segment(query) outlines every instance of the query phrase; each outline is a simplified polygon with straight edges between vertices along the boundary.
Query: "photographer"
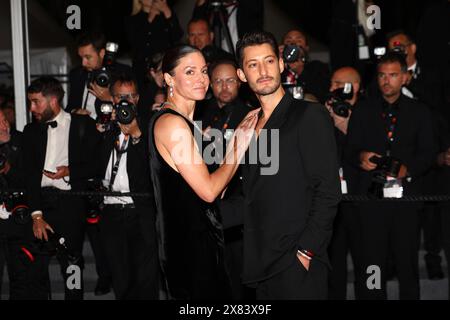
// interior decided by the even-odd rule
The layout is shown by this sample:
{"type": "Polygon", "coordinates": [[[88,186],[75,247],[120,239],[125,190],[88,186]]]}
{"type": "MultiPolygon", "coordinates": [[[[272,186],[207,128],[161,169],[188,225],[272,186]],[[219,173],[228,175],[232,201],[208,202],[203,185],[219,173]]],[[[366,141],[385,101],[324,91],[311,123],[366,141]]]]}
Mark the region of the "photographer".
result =
{"type": "Polygon", "coordinates": [[[308,41],[305,32],[299,29],[294,29],[287,32],[283,38],[282,44],[280,50],[286,65],[285,70],[282,75],[282,85],[297,99],[304,99],[324,103],[326,99],[328,91],[328,87],[330,76],[328,66],[318,60],[310,61],[308,57],[309,49],[308,41]]]}
{"type": "Polygon", "coordinates": [[[22,196],[15,196],[10,189],[16,189],[23,188],[23,178],[21,170],[22,135],[19,131],[12,130],[2,110],[0,110],[0,212],[0,293],[3,276],[3,270],[5,263],[7,267],[9,282],[9,299],[14,300],[27,300],[39,298],[33,289],[39,280],[34,271],[33,266],[23,263],[21,247],[31,242],[33,238],[31,221],[22,196]],[[23,211],[17,209],[19,205],[23,205],[23,211]]]}
{"type": "Polygon", "coordinates": [[[176,15],[166,0],[133,0],[133,11],[131,16],[127,17],[124,22],[128,40],[132,50],[132,59],[133,71],[137,79],[139,91],[142,92],[145,82],[145,68],[149,58],[156,53],[161,52],[176,44],[181,40],[183,33],[176,15]]]}
{"type": "MultiPolygon", "coordinates": [[[[347,295],[347,255],[350,251],[354,268],[355,280],[355,295],[358,300],[361,281],[360,255],[359,251],[360,241],[360,229],[354,203],[345,202],[341,202],[338,208],[338,212],[334,222],[333,233],[329,249],[328,250],[332,269],[329,276],[329,299],[336,300],[345,300],[347,295]]],[[[352,110],[360,103],[360,89],[361,81],[359,73],[353,67],[342,67],[334,72],[331,78],[330,91],[329,97],[325,105],[329,111],[334,122],[336,142],[339,155],[342,192],[353,194],[355,193],[355,184],[356,170],[347,163],[343,158],[343,153],[347,140],[348,124],[352,114],[352,110]]]]}
{"type": "MultiPolygon", "coordinates": [[[[213,12],[212,3],[219,4],[219,10],[221,10],[226,22],[226,26],[229,30],[232,43],[234,47],[232,51],[229,47],[225,37],[219,34],[215,34],[216,40],[216,45],[229,52],[234,52],[237,41],[246,33],[257,30],[262,30],[264,25],[264,1],[260,0],[224,0],[220,1],[206,0],[197,0],[193,12],[192,19],[203,19],[212,23],[211,19],[213,12]]],[[[210,26],[214,30],[215,25],[210,26]]]]}
{"type": "MultiPolygon", "coordinates": [[[[112,275],[113,290],[117,299],[157,299],[159,290],[158,275],[158,250],[156,244],[155,215],[155,206],[153,198],[125,197],[105,197],[99,225],[101,238],[112,275]]],[[[152,193],[152,188],[149,169],[146,125],[144,120],[136,118],[136,108],[139,98],[136,81],[124,73],[115,78],[110,88],[114,103],[113,122],[109,130],[105,131],[100,151],[99,169],[98,173],[104,182],[104,187],[111,191],[120,192],[141,192],[152,193]]]]}
{"type": "MultiPolygon", "coordinates": [[[[96,120],[103,102],[108,102],[112,100],[108,88],[109,83],[100,83],[95,80],[104,66],[110,79],[116,73],[125,72],[132,73],[131,68],[125,65],[116,62],[115,60],[117,53],[118,47],[111,43],[111,48],[107,48],[107,43],[104,35],[100,33],[95,32],[83,34],[77,39],[77,51],[78,55],[81,59],[82,65],[71,70],[69,76],[69,89],[68,104],[65,110],[70,113],[85,114],[96,120]]],[[[105,78],[99,80],[104,81],[105,78]]]]}
{"type": "MultiPolygon", "coordinates": [[[[433,135],[431,114],[428,108],[419,102],[402,95],[401,89],[407,80],[407,67],[404,57],[391,51],[379,60],[377,68],[377,81],[383,96],[366,100],[354,109],[349,124],[345,159],[358,170],[356,193],[367,194],[372,191],[374,196],[379,196],[378,191],[382,192],[383,197],[401,197],[405,195],[420,195],[422,191],[422,178],[432,165],[436,150],[433,135]]],[[[371,265],[379,266],[381,270],[381,290],[373,290],[363,287],[362,299],[386,299],[386,266],[389,250],[393,255],[393,261],[398,275],[400,291],[400,299],[419,299],[418,250],[418,229],[420,204],[412,202],[364,202],[359,205],[361,222],[363,272],[371,265]]]]}
{"type": "MultiPolygon", "coordinates": [[[[94,120],[85,115],[69,114],[63,110],[61,105],[64,97],[64,91],[59,81],[50,77],[41,77],[31,82],[27,90],[28,98],[30,105],[30,110],[36,121],[26,125],[23,135],[23,157],[26,194],[33,221],[33,231],[36,238],[46,242],[49,238],[49,233],[55,231],[65,237],[68,249],[72,252],[80,271],[80,277],[79,282],[82,286],[69,287],[65,285],[65,300],[81,300],[83,296],[83,260],[82,253],[85,231],[85,205],[82,197],[60,194],[52,194],[64,190],[72,190],[76,191],[85,190],[87,180],[95,176],[95,164],[100,136],[95,128],[94,120]]],[[[37,263],[41,265],[41,282],[35,289],[36,294],[43,300],[49,297],[48,279],[48,272],[51,256],[47,255],[37,257],[37,263]]],[[[69,260],[58,259],[65,284],[69,275],[69,260]]]]}

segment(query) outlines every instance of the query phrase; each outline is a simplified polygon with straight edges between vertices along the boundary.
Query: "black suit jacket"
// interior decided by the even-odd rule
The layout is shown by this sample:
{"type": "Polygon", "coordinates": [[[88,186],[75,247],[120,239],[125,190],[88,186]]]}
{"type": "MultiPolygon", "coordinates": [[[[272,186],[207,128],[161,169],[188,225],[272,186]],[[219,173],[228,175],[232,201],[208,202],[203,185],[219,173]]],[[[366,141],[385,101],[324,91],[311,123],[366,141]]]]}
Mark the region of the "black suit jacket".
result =
{"type": "MultiPolygon", "coordinates": [[[[426,105],[402,95],[399,99],[399,109],[397,117],[397,123],[391,150],[391,155],[401,161],[407,168],[409,173],[412,177],[411,183],[404,181],[404,195],[421,194],[421,184],[423,175],[429,170],[436,156],[436,146],[433,134],[431,113],[426,105]]],[[[387,147],[387,134],[384,120],[381,115],[383,110],[382,103],[382,98],[375,98],[365,100],[355,108],[349,122],[345,159],[358,171],[357,193],[366,194],[371,184],[373,172],[361,170],[359,156],[362,151],[368,151],[377,153],[385,156],[387,147]]]]}
{"type": "MultiPolygon", "coordinates": [[[[95,177],[96,169],[96,153],[100,140],[100,136],[95,127],[95,123],[89,116],[75,115],[71,115],[71,121],[69,135],[69,146],[68,150],[69,155],[70,183],[72,190],[83,190],[88,179],[95,177]]],[[[28,203],[32,212],[38,210],[42,210],[41,195],[41,187],[42,173],[45,162],[47,142],[47,127],[39,123],[35,122],[29,124],[24,128],[23,137],[23,160],[28,203]]]]}
{"type": "MultiPolygon", "coordinates": [[[[65,111],[70,113],[72,110],[82,108],[84,103],[83,98],[84,91],[88,80],[89,74],[87,70],[80,66],[71,70],[69,74],[69,86],[68,103],[65,111]]],[[[125,73],[131,75],[132,71],[129,66],[118,63],[116,63],[112,72],[113,74],[120,73],[125,73]]],[[[100,108],[102,101],[96,98],[95,102],[95,106],[97,115],[101,114],[100,113],[100,108]]]]}
{"type": "MultiPolygon", "coordinates": [[[[238,4],[237,14],[237,18],[238,35],[240,39],[247,33],[253,31],[259,30],[263,30],[264,22],[264,1],[260,0],[240,0],[238,4]]],[[[202,18],[208,20],[208,1],[206,1],[204,5],[200,6],[195,6],[193,14],[193,18],[202,18]]]]}
{"type": "MultiPolygon", "coordinates": [[[[146,125],[140,125],[142,135],[139,142],[137,144],[133,145],[130,140],[127,151],[127,170],[129,181],[130,192],[145,192],[153,195],[153,190],[151,182],[149,164],[149,155],[147,143],[148,138],[146,125]]],[[[100,150],[100,157],[98,171],[98,176],[102,179],[104,179],[111,153],[114,149],[114,146],[117,138],[120,133],[120,129],[116,127],[104,134],[100,150]]],[[[151,206],[153,209],[153,198],[133,197],[133,200],[136,206],[151,206]]]]}
{"type": "MultiPolygon", "coordinates": [[[[244,267],[243,278],[245,283],[252,283],[266,279],[282,271],[291,265],[296,258],[298,247],[313,252],[316,260],[328,264],[327,249],[332,232],[333,222],[340,196],[340,184],[338,175],[337,154],[331,118],[325,108],[320,105],[294,99],[287,93],[273,112],[263,129],[279,129],[279,150],[270,148],[272,139],[268,139],[268,154],[278,155],[278,171],[272,175],[265,175],[259,170],[265,167],[259,158],[258,164],[247,164],[243,166],[243,178],[246,207],[246,214],[244,222],[244,267]]],[[[264,143],[261,134],[257,143],[264,143]]],[[[251,144],[249,151],[255,146],[251,144]]],[[[247,152],[246,163],[249,161],[247,152]]]]}

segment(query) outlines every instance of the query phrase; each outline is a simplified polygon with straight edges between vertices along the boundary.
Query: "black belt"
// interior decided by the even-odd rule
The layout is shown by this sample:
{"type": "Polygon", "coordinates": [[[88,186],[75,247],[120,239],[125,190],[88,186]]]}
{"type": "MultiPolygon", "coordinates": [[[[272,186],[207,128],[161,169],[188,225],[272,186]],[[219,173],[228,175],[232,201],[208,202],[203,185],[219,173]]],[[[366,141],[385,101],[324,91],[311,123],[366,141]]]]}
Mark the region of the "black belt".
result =
{"type": "Polygon", "coordinates": [[[136,208],[135,204],[105,204],[105,208],[115,209],[117,210],[130,209],[134,209],[136,208]]]}

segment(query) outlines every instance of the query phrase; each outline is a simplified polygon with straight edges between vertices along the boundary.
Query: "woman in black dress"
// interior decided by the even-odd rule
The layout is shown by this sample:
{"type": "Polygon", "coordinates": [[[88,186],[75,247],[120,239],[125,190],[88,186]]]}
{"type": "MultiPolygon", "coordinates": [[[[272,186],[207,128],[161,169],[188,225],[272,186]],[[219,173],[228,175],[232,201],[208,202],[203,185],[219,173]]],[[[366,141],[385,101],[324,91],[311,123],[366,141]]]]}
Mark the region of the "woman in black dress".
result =
{"type": "Polygon", "coordinates": [[[168,100],[160,111],[154,115],[150,123],[150,158],[157,210],[157,225],[161,265],[169,298],[178,299],[216,299],[229,297],[230,289],[223,261],[223,239],[220,221],[215,200],[223,191],[237,169],[239,161],[247,147],[257,120],[257,114],[254,110],[243,120],[235,134],[223,164],[218,169],[211,173],[202,156],[202,143],[196,138],[202,136],[201,129],[192,121],[196,101],[204,99],[209,83],[206,63],[199,49],[184,45],[167,50],[162,67],[166,84],[169,88],[168,100]]]}

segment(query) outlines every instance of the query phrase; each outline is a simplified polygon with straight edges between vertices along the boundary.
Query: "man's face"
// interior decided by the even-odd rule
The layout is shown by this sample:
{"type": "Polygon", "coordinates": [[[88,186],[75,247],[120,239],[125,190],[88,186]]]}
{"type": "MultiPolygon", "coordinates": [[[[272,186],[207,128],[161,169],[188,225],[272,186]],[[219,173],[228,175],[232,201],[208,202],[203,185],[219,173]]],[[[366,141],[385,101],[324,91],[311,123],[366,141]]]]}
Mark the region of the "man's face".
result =
{"type": "Polygon", "coordinates": [[[359,81],[355,79],[359,76],[353,71],[349,71],[348,69],[339,69],[333,73],[330,83],[330,86],[329,91],[331,92],[339,88],[343,88],[347,82],[352,84],[354,94],[355,94],[359,91],[360,87],[359,81]]]}
{"type": "Polygon", "coordinates": [[[113,99],[115,104],[119,103],[122,100],[126,100],[130,103],[137,105],[137,104],[139,100],[139,95],[135,86],[133,83],[122,83],[116,82],[114,85],[113,90],[114,94],[113,95],[113,99]]]}
{"type": "Polygon", "coordinates": [[[231,102],[236,99],[238,95],[240,84],[240,82],[237,76],[236,70],[234,66],[227,64],[223,64],[217,66],[214,70],[211,76],[211,84],[214,95],[218,102],[223,105],[231,102]]]}
{"type": "Polygon", "coordinates": [[[379,87],[384,97],[388,98],[396,95],[400,93],[402,87],[405,83],[407,78],[406,73],[402,72],[400,64],[397,62],[392,63],[387,63],[381,64],[378,68],[378,73],[377,78],[379,87]]]}
{"type": "Polygon", "coordinates": [[[48,121],[54,118],[55,114],[51,106],[51,103],[55,104],[56,97],[50,97],[48,98],[43,96],[42,93],[29,93],[28,98],[30,102],[30,110],[31,112],[38,122],[42,122],[43,123],[48,121]]]}
{"type": "Polygon", "coordinates": [[[406,53],[407,57],[407,61],[410,62],[415,61],[416,45],[408,40],[407,36],[403,35],[404,34],[400,34],[393,37],[389,40],[388,46],[391,51],[394,47],[401,47],[406,53]]]}
{"type": "Polygon", "coordinates": [[[191,23],[190,22],[188,29],[188,41],[190,45],[195,47],[201,50],[205,47],[212,44],[213,38],[213,34],[209,32],[207,24],[203,21],[199,21],[191,23]]]}
{"type": "Polygon", "coordinates": [[[88,71],[92,71],[101,68],[101,67],[103,63],[103,58],[105,54],[105,50],[101,48],[100,52],[97,52],[92,44],[88,44],[90,45],[83,46],[78,48],[78,54],[82,61],[82,67],[88,71]]]}
{"type": "Polygon", "coordinates": [[[297,30],[292,30],[286,34],[283,40],[283,44],[286,45],[296,45],[302,47],[305,51],[309,51],[309,46],[308,48],[307,43],[306,38],[304,34],[297,30]]]}
{"type": "Polygon", "coordinates": [[[248,83],[251,89],[258,95],[262,96],[269,95],[275,92],[280,88],[281,82],[281,73],[284,69],[284,65],[282,60],[277,58],[276,54],[273,49],[269,44],[263,44],[246,47],[243,51],[243,68],[238,70],[238,75],[241,80],[248,83]]]}

